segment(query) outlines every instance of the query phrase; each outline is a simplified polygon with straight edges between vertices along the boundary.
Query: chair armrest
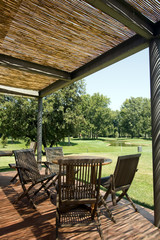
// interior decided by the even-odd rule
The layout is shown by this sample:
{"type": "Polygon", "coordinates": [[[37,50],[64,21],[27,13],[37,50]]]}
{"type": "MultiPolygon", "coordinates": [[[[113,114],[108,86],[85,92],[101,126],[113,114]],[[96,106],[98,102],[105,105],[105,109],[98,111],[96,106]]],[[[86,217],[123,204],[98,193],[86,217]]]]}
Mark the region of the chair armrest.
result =
{"type": "Polygon", "coordinates": [[[20,169],[25,171],[29,171],[29,169],[25,167],[21,166],[15,166],[16,169],[20,169]]]}
{"type": "Polygon", "coordinates": [[[49,165],[53,165],[55,164],[47,161],[37,161],[38,164],[43,164],[48,166],[49,165]]]}
{"type": "Polygon", "coordinates": [[[54,165],[54,164],[48,161],[37,161],[38,164],[43,164],[43,165],[45,168],[45,174],[48,175],[50,173],[52,173],[52,170],[50,166],[53,165],[54,165]]]}
{"type": "Polygon", "coordinates": [[[10,166],[8,167],[15,169],[16,168],[16,164],[14,162],[13,164],[11,163],[7,164],[10,166]]]}
{"type": "Polygon", "coordinates": [[[48,163],[50,162],[44,161],[37,161],[38,164],[42,164],[41,163],[43,164],[48,163]]]}

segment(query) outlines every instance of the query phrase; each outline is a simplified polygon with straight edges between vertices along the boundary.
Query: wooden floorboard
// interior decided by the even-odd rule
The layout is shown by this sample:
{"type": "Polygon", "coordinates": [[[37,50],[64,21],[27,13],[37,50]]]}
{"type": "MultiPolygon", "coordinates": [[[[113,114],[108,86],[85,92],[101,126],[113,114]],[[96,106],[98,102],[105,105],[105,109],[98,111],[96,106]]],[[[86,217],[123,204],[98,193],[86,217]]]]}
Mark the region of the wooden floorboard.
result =
{"type": "MultiPolygon", "coordinates": [[[[22,192],[20,184],[12,184],[10,181],[16,172],[7,172],[5,173],[0,173],[0,239],[25,239],[55,239],[56,209],[56,198],[54,198],[52,202],[48,199],[47,195],[42,192],[37,198],[36,203],[37,210],[32,209],[28,204],[28,200],[25,198],[17,204],[14,204],[15,199],[17,198],[18,194],[22,192]]],[[[113,211],[116,220],[116,224],[111,221],[103,207],[101,209],[101,222],[104,239],[115,240],[131,239],[135,240],[146,239],[160,239],[160,230],[153,225],[153,211],[142,207],[138,206],[140,213],[135,213],[131,206],[127,206],[113,211]]],[[[61,228],[59,231],[59,239],[85,240],[86,239],[100,239],[99,234],[96,227],[73,227],[71,228],[61,228]]],[[[54,189],[52,189],[55,196],[56,196],[54,189]]]]}

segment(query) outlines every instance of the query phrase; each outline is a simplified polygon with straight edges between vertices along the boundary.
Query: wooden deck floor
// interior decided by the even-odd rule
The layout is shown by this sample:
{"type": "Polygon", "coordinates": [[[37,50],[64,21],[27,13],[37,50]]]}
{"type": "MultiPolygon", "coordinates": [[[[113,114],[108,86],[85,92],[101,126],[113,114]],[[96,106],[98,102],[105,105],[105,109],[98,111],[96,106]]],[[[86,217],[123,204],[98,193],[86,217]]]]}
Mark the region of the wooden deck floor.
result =
{"type": "MultiPolygon", "coordinates": [[[[55,226],[56,206],[55,200],[51,203],[45,194],[41,194],[38,198],[36,211],[29,207],[27,203],[27,199],[24,199],[17,204],[13,203],[17,196],[21,191],[21,186],[14,184],[10,184],[10,181],[15,172],[7,172],[5,173],[0,173],[0,239],[10,240],[15,239],[48,239],[55,240],[55,226]]],[[[131,207],[128,206],[113,212],[116,219],[116,224],[113,223],[108,217],[103,207],[101,209],[101,221],[103,234],[105,239],[115,239],[119,240],[126,239],[131,239],[135,240],[142,239],[152,239],[156,240],[160,239],[160,230],[156,228],[153,224],[153,211],[138,206],[140,213],[135,213],[131,207]]],[[[100,239],[97,229],[92,227],[73,227],[71,228],[61,228],[59,232],[59,239],[64,239],[80,240],[89,239],[96,240],[100,239]]]]}

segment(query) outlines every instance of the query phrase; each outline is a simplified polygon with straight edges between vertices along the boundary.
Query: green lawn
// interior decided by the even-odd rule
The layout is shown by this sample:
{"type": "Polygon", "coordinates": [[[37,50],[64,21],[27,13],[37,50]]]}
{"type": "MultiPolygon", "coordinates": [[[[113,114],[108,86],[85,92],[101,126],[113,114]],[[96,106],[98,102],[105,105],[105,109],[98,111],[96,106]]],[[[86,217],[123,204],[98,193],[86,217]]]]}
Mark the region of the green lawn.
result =
{"type": "MultiPolygon", "coordinates": [[[[97,140],[85,140],[71,139],[71,144],[69,147],[67,142],[60,145],[64,147],[63,148],[64,154],[72,154],[95,155],[99,155],[111,158],[113,162],[109,165],[103,166],[102,176],[107,176],[114,172],[113,171],[115,167],[118,156],[122,155],[133,154],[137,153],[137,146],[142,146],[142,153],[139,164],[138,168],[138,172],[137,172],[132,185],[129,192],[132,199],[136,202],[145,206],[149,207],[153,209],[153,186],[152,163],[152,149],[151,140],[136,139],[122,138],[117,140],[109,138],[102,138],[97,140]]],[[[13,143],[10,141],[4,149],[0,142],[0,150],[12,150],[21,149],[26,147],[23,141],[13,143]]],[[[14,157],[0,157],[0,171],[8,170],[8,163],[14,163],[14,157]]]]}

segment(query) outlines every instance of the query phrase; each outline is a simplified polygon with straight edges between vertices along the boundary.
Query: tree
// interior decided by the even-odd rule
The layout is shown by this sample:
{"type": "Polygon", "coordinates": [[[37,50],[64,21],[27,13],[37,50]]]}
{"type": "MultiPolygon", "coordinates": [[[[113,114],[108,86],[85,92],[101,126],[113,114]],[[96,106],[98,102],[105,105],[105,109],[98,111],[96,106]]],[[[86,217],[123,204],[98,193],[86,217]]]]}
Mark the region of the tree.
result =
{"type": "Polygon", "coordinates": [[[82,117],[83,115],[83,119],[80,123],[79,128],[79,137],[83,136],[81,137],[86,138],[90,138],[92,135],[92,131],[91,131],[93,127],[92,123],[90,121],[90,115],[89,117],[90,113],[89,110],[90,104],[90,100],[91,96],[88,94],[86,94],[81,97],[81,104],[79,106],[82,117]]]}
{"type": "Polygon", "coordinates": [[[32,140],[33,141],[35,141],[36,137],[36,127],[37,123],[36,116],[37,103],[38,102],[33,99],[29,99],[20,97],[2,96],[1,95],[0,108],[0,120],[1,118],[0,125],[0,130],[1,134],[5,137],[9,137],[10,136],[14,139],[23,138],[27,139],[28,138],[32,140]]]}
{"type": "Polygon", "coordinates": [[[87,130],[87,134],[89,134],[88,131],[90,131],[90,137],[94,138],[99,136],[106,135],[106,134],[110,127],[111,121],[111,111],[108,106],[110,102],[109,98],[106,97],[98,93],[96,93],[91,96],[90,95],[86,95],[82,97],[82,110],[84,115],[86,128],[87,130]]]}
{"type": "Polygon", "coordinates": [[[120,113],[117,109],[116,111],[112,111],[111,114],[112,121],[113,133],[113,137],[117,138],[118,136],[119,138],[121,134],[120,129],[120,123],[119,125],[120,119],[120,113]]]}
{"type": "Polygon", "coordinates": [[[139,137],[150,133],[151,127],[151,118],[150,107],[150,103],[149,99],[144,98],[140,97],[135,98],[131,97],[130,99],[126,99],[121,108],[120,115],[120,122],[121,130],[122,130],[124,134],[128,134],[129,135],[133,138],[134,137],[139,137]]]}
{"type": "MultiPolygon", "coordinates": [[[[62,139],[67,136],[71,136],[73,134],[77,131],[77,127],[79,123],[83,117],[79,110],[79,106],[81,102],[81,95],[85,93],[85,86],[84,81],[80,81],[75,83],[44,98],[43,105],[43,121],[42,125],[43,137],[43,144],[45,148],[48,144],[51,146],[58,143],[62,139]]],[[[0,99],[0,132],[3,136],[3,138],[10,136],[14,139],[23,138],[27,141],[28,140],[36,141],[37,133],[37,121],[38,107],[38,103],[35,99],[31,99],[19,97],[1,96],[0,99]]]]}
{"type": "Polygon", "coordinates": [[[81,95],[85,93],[85,85],[83,80],[76,83],[74,83],[68,87],[58,91],[55,93],[48,96],[44,99],[43,106],[43,144],[45,147],[48,143],[51,146],[58,143],[60,140],[65,139],[63,138],[67,136],[69,137],[77,132],[77,127],[82,117],[81,113],[78,106],[80,105],[81,101],[81,95]]]}
{"type": "Polygon", "coordinates": [[[141,118],[143,119],[142,126],[142,132],[145,136],[146,139],[147,136],[151,136],[151,104],[150,99],[144,98],[143,97],[142,105],[142,109],[141,118]]]}

